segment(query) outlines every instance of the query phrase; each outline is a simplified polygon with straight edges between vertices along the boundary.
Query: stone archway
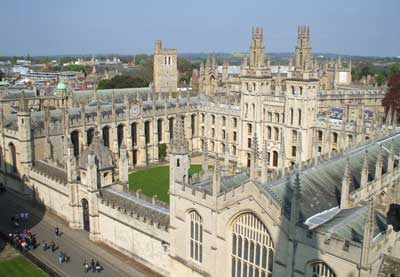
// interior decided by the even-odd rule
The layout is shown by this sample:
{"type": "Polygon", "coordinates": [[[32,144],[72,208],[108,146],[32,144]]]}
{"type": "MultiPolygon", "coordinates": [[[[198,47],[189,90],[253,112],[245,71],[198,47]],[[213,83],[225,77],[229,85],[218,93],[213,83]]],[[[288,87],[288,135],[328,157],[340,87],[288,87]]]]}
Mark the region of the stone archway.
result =
{"type": "Polygon", "coordinates": [[[90,231],[90,227],[89,210],[89,205],[87,199],[83,198],[81,201],[82,207],[83,224],[83,228],[84,230],[89,232],[90,231]]]}

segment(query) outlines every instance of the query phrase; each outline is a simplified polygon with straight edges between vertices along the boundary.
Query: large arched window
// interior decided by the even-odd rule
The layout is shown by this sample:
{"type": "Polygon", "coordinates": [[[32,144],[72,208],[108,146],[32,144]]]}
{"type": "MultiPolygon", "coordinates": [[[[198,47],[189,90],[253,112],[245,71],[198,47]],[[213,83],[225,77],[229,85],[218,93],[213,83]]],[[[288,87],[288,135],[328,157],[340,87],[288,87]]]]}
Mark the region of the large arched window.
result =
{"type": "Polygon", "coordinates": [[[310,270],[312,274],[311,276],[314,277],[336,277],[336,275],[332,269],[326,264],[324,262],[318,261],[320,262],[317,262],[310,264],[311,270],[310,270]]]}
{"type": "Polygon", "coordinates": [[[265,226],[256,216],[251,213],[246,213],[237,218],[233,225],[232,236],[231,263],[231,277],[242,276],[259,276],[268,277],[272,276],[274,249],[271,238],[265,226]]]}
{"type": "Polygon", "coordinates": [[[202,217],[195,211],[191,211],[189,214],[190,220],[190,257],[195,260],[201,263],[202,261],[202,252],[203,232],[202,217]]]}

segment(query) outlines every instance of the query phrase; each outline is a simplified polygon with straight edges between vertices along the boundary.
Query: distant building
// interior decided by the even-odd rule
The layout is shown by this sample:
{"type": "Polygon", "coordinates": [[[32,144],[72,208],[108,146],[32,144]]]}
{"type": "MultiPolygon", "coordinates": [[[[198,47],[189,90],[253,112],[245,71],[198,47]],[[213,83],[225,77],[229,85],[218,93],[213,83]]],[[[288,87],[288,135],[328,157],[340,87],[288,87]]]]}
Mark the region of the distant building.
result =
{"type": "Polygon", "coordinates": [[[163,92],[176,92],[177,90],[178,79],[177,60],[177,53],[176,49],[170,49],[162,48],[162,43],[159,39],[155,42],[154,61],[153,73],[154,77],[153,79],[154,83],[154,90],[156,93],[163,92]]]}

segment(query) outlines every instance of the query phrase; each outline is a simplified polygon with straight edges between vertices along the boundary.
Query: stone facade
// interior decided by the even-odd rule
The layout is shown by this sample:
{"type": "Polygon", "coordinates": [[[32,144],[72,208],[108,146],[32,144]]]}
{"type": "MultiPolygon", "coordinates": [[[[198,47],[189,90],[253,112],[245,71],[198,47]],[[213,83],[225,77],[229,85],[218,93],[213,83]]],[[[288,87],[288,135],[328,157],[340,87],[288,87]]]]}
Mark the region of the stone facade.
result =
{"type": "Polygon", "coordinates": [[[284,73],[271,67],[269,59],[265,60],[262,28],[253,29],[249,60],[245,59],[236,76],[230,76],[225,63],[220,76],[229,83],[221,92],[215,82],[219,78],[218,67],[212,58],[200,73],[199,93],[181,93],[170,87],[175,66],[168,63],[167,51],[176,64],[176,51],[162,50],[161,43],[156,42],[155,60],[160,66],[155,72],[155,87],[151,88],[67,92],[58,92],[54,98],[22,95],[2,98],[0,145],[1,181],[11,189],[20,190],[26,185],[33,191],[34,198],[69,223],[70,228],[88,230],[90,239],[104,242],[166,276],[376,276],[393,273],[399,265],[399,237],[386,222],[387,205],[400,202],[399,169],[400,134],[396,124],[397,114],[390,110],[384,119],[381,104],[384,92],[343,87],[323,90],[319,71],[313,66],[308,27],[300,27],[295,64],[284,73]],[[159,162],[159,144],[167,145],[170,172],[169,205],[158,201],[157,196],[149,197],[127,189],[128,170],[159,162]],[[189,171],[192,154],[202,153],[202,173],[190,176],[189,171]],[[209,159],[214,161],[213,173],[208,171],[209,159]],[[206,67],[208,76],[214,74],[215,80],[204,79],[206,67]],[[162,67],[169,65],[172,71],[162,67]]]}
{"type": "Polygon", "coordinates": [[[153,68],[154,72],[154,91],[158,93],[161,92],[176,92],[177,90],[178,79],[177,60],[177,53],[176,49],[170,49],[162,48],[162,44],[161,40],[157,40],[155,43],[154,60],[154,64],[153,68]]]}

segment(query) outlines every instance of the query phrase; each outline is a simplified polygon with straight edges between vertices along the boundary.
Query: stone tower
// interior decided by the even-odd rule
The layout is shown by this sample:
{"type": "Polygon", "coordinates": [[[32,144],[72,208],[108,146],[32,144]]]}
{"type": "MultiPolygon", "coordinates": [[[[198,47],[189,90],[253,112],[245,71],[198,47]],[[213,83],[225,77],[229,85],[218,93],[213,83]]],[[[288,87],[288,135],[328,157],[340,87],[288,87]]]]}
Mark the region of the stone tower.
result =
{"type": "Polygon", "coordinates": [[[32,165],[32,142],[31,123],[30,112],[28,106],[28,102],[23,91],[20,101],[19,106],[19,110],[17,114],[18,126],[19,149],[20,153],[19,158],[19,163],[20,167],[17,166],[19,172],[18,172],[21,177],[27,175],[32,165]]]}
{"type": "Polygon", "coordinates": [[[175,183],[183,183],[188,184],[190,163],[188,142],[186,140],[184,134],[183,120],[180,114],[178,114],[175,121],[176,121],[174,136],[173,136],[170,147],[170,163],[170,193],[174,192],[175,183]]]}
{"type": "Polygon", "coordinates": [[[295,65],[296,69],[303,69],[303,70],[307,69],[312,66],[312,59],[310,41],[310,35],[309,26],[300,26],[298,27],[298,31],[297,46],[295,52],[296,57],[295,58],[295,65]]]}
{"type": "Polygon", "coordinates": [[[154,91],[159,93],[160,92],[176,92],[177,90],[178,79],[177,58],[177,53],[176,49],[170,49],[162,48],[162,44],[161,40],[156,40],[155,44],[154,59],[153,77],[154,83],[154,91]]]}
{"type": "Polygon", "coordinates": [[[249,65],[252,67],[261,67],[265,65],[264,51],[263,32],[263,28],[262,28],[256,27],[258,28],[253,28],[252,33],[252,40],[250,48],[250,60],[249,65]]]}
{"type": "Polygon", "coordinates": [[[247,64],[247,58],[245,58],[241,66],[240,76],[241,86],[241,99],[240,103],[241,107],[241,117],[242,123],[241,127],[242,139],[239,148],[240,161],[248,160],[247,164],[248,166],[251,155],[251,146],[254,134],[263,134],[262,127],[263,105],[263,97],[271,93],[271,83],[272,78],[271,71],[269,64],[265,62],[264,54],[263,29],[259,27],[252,29],[252,38],[250,48],[250,60],[247,64]]]}

